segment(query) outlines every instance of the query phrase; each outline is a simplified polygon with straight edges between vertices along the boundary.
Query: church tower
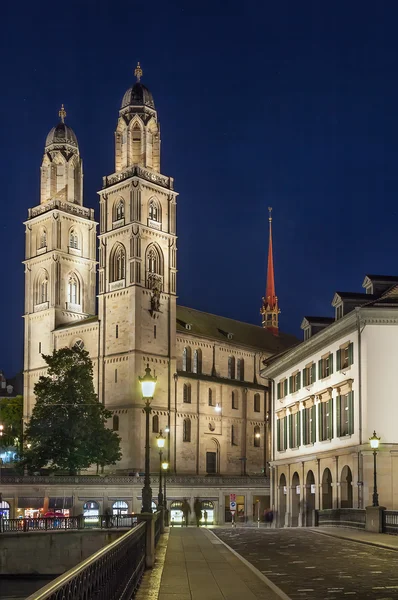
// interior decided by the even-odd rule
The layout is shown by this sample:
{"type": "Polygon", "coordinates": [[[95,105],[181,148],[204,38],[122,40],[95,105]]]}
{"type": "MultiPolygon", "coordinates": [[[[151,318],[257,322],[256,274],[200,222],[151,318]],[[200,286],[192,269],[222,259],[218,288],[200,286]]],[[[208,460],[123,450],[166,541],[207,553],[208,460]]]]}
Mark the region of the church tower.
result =
{"type": "Polygon", "coordinates": [[[259,313],[262,315],[262,326],[270,331],[275,335],[278,335],[279,330],[278,321],[280,311],[278,305],[278,299],[276,295],[275,288],[272,239],[272,208],[269,208],[269,241],[268,258],[267,279],[266,294],[262,301],[262,306],[259,313]]]}
{"type": "Polygon", "coordinates": [[[25,223],[26,230],[25,273],[25,308],[24,389],[25,415],[30,416],[33,403],[33,387],[45,365],[42,355],[51,353],[54,347],[54,331],[58,326],[73,323],[95,313],[96,285],[96,224],[94,220],[94,211],[83,206],[82,183],[83,177],[82,164],[76,134],[65,122],[66,113],[63,106],[59,112],[60,121],[47,135],[41,169],[40,205],[29,209],[28,219],[25,223]]]}
{"type": "MultiPolygon", "coordinates": [[[[152,94],[141,81],[142,71],[139,63],[135,71],[136,81],[123,95],[115,135],[115,173],[103,178],[103,188],[100,192],[99,276],[100,368],[99,381],[103,382],[99,394],[100,399],[118,418],[118,430],[122,440],[123,458],[119,468],[142,471],[144,467],[144,420],[143,405],[137,377],[144,375],[147,363],[158,380],[156,394],[152,404],[153,416],[162,422],[163,430],[168,423],[175,369],[176,299],[176,194],[173,187],[173,179],[160,173],[160,128],[152,94]]],[[[152,448],[155,457],[157,450],[152,448]]]]}

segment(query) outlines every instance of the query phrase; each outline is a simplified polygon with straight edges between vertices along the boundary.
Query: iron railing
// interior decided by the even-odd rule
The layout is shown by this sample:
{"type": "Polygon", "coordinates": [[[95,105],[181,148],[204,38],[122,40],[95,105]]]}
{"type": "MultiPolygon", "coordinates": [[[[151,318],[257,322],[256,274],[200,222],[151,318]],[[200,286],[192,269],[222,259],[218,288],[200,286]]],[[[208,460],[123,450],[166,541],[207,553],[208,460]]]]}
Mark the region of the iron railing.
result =
{"type": "MultiPolygon", "coordinates": [[[[143,486],[143,476],[135,476],[111,475],[107,476],[85,475],[76,476],[62,475],[46,476],[36,475],[5,475],[3,469],[1,480],[2,484],[23,485],[31,484],[38,485],[58,485],[62,484],[69,485],[123,485],[130,486],[132,485],[143,486]]],[[[242,487],[252,486],[268,488],[270,483],[269,479],[263,475],[243,476],[230,476],[212,475],[208,476],[186,475],[179,475],[167,474],[167,481],[168,485],[178,484],[193,486],[242,487]]],[[[159,483],[159,476],[155,474],[151,475],[151,481],[154,486],[159,483]]]]}
{"type": "Polygon", "coordinates": [[[336,526],[363,529],[365,528],[366,516],[366,509],[343,508],[338,509],[328,509],[316,511],[316,524],[321,527],[326,526],[336,526]]]}
{"type": "Polygon", "coordinates": [[[129,600],[133,597],[142,577],[145,567],[146,543],[146,523],[142,523],[114,542],[103,548],[81,563],[35,593],[25,600],[129,600]]]}
{"type": "Polygon", "coordinates": [[[139,521],[139,515],[100,515],[98,516],[60,517],[27,518],[19,519],[18,518],[8,519],[0,518],[0,532],[22,532],[41,531],[93,529],[96,528],[105,529],[114,528],[118,529],[135,527],[139,521]]]}
{"type": "Polygon", "coordinates": [[[383,522],[382,520],[383,533],[393,534],[394,535],[398,535],[398,511],[388,510],[384,510],[383,513],[383,522]]]}

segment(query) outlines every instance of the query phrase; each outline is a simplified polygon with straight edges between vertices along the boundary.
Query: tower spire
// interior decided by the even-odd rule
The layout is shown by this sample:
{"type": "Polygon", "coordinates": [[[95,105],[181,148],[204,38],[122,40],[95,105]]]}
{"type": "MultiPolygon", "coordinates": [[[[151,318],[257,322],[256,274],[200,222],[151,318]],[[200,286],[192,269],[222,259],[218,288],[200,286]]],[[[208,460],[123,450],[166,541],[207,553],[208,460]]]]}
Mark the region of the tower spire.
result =
{"type": "Polygon", "coordinates": [[[135,68],[134,74],[136,77],[138,82],[139,82],[141,78],[143,73],[142,69],[140,65],[140,62],[138,62],[137,65],[136,70],[135,68]]]}
{"type": "Polygon", "coordinates": [[[64,107],[64,104],[62,104],[59,113],[58,113],[60,118],[61,118],[62,123],[64,123],[65,118],[67,114],[64,107]]]}
{"type": "Polygon", "coordinates": [[[267,279],[266,294],[262,301],[262,305],[259,313],[262,315],[262,326],[270,331],[275,335],[278,335],[279,330],[278,321],[278,316],[280,312],[278,305],[278,299],[276,295],[275,286],[273,256],[272,233],[272,207],[269,207],[269,241],[268,256],[267,279]]]}

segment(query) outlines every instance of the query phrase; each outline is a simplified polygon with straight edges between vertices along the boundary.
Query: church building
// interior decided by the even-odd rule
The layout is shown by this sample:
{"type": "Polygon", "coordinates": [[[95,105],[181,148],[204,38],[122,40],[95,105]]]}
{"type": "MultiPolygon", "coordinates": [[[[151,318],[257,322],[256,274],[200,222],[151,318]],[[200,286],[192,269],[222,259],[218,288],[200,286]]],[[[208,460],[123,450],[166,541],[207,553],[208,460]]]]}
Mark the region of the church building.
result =
{"type": "Polygon", "coordinates": [[[95,221],[94,211],[84,206],[83,165],[76,134],[66,122],[66,111],[61,107],[58,122],[47,135],[41,169],[40,204],[30,209],[26,223],[24,390],[24,418],[29,419],[35,402],[34,385],[46,371],[43,355],[65,346],[86,348],[93,362],[95,386],[99,399],[114,414],[108,425],[121,435],[123,458],[111,471],[123,475],[144,471],[145,417],[138,377],[144,375],[147,364],[158,380],[151,415],[151,466],[157,471],[159,458],[155,440],[160,431],[166,432],[166,449],[171,473],[182,475],[264,475],[270,456],[270,405],[267,382],[260,375],[264,359],[296,344],[296,338],[279,332],[278,321],[279,308],[274,286],[271,229],[270,238],[267,291],[261,308],[262,325],[256,326],[177,305],[177,194],[173,178],[161,173],[160,130],[153,95],[141,81],[142,71],[138,64],[135,74],[137,81],[127,90],[122,99],[115,132],[115,164],[113,173],[104,177],[99,196],[99,223],[95,221]]]}

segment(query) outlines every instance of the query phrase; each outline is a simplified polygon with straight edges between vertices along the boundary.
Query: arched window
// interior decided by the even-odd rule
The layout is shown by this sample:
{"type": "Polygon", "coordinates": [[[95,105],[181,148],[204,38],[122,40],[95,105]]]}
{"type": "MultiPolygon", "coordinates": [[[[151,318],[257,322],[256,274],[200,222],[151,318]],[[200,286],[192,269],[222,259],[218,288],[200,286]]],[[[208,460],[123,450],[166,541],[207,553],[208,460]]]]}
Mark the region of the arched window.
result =
{"type": "Polygon", "coordinates": [[[79,282],[77,277],[74,273],[69,276],[68,283],[68,292],[67,290],[68,303],[77,305],[80,304],[79,286],[79,282]]]}
{"type": "Polygon", "coordinates": [[[254,396],[254,412],[260,412],[261,408],[261,403],[260,394],[256,393],[254,396]]]}
{"type": "Polygon", "coordinates": [[[44,248],[47,246],[47,233],[45,228],[43,227],[39,230],[38,243],[38,247],[39,249],[44,248]]]}
{"type": "Polygon", "coordinates": [[[183,371],[187,372],[191,372],[191,351],[190,347],[185,347],[183,351],[183,371]]]}
{"type": "Polygon", "coordinates": [[[196,349],[194,352],[193,371],[194,373],[201,374],[202,370],[202,352],[200,349],[196,349]]]}
{"type": "Polygon", "coordinates": [[[185,418],[183,422],[183,441],[186,442],[190,442],[191,440],[191,421],[189,418],[185,418]]]}
{"type": "Polygon", "coordinates": [[[94,501],[88,501],[84,503],[83,508],[83,515],[86,517],[97,517],[99,514],[99,506],[98,502],[94,501]]]}
{"type": "Polygon", "coordinates": [[[238,403],[238,396],[237,391],[232,391],[231,395],[231,399],[232,409],[237,409],[239,408],[238,403]]]}
{"type": "Polygon", "coordinates": [[[155,433],[159,433],[159,419],[158,415],[154,415],[152,419],[152,432],[155,433]]]}
{"type": "Polygon", "coordinates": [[[39,304],[47,302],[48,298],[48,277],[44,276],[41,280],[39,288],[39,292],[40,296],[39,300],[39,304]]]}
{"type": "Polygon", "coordinates": [[[156,288],[161,291],[163,287],[163,283],[162,279],[163,269],[162,257],[161,252],[159,248],[153,244],[148,246],[146,253],[146,267],[147,283],[147,287],[151,289],[156,288]]]}
{"type": "Polygon", "coordinates": [[[75,229],[71,229],[70,231],[69,240],[69,244],[70,248],[78,249],[79,245],[78,235],[75,229]]]}
{"type": "Polygon", "coordinates": [[[244,359],[240,358],[242,359],[238,359],[237,364],[237,379],[241,381],[245,380],[244,379],[244,359]]]}
{"type": "Polygon", "coordinates": [[[10,517],[10,505],[9,503],[5,501],[1,501],[0,504],[0,520],[1,518],[1,517],[8,520],[10,517]]]}
{"type": "Polygon", "coordinates": [[[141,130],[138,124],[135,124],[134,128],[133,128],[131,137],[132,141],[132,160],[133,164],[137,164],[141,162],[142,158],[141,153],[142,155],[141,148],[141,141],[142,135],[141,130]]]}
{"type": "Polygon", "coordinates": [[[113,515],[119,515],[128,514],[128,506],[127,502],[118,500],[120,501],[118,501],[114,502],[112,506],[112,511],[113,515]]]}
{"type": "Polygon", "coordinates": [[[231,355],[228,359],[228,377],[231,379],[235,379],[235,358],[232,356],[231,355]]]}
{"type": "Polygon", "coordinates": [[[211,388],[209,388],[208,393],[208,404],[209,406],[213,406],[213,392],[211,388]]]}
{"type": "Polygon", "coordinates": [[[125,208],[124,201],[123,199],[119,199],[116,204],[115,213],[114,218],[115,216],[115,221],[117,221],[123,219],[124,219],[125,213],[125,208]]]}
{"type": "Polygon", "coordinates": [[[113,422],[112,427],[113,431],[119,431],[119,416],[117,415],[113,415],[113,422]]]}
{"type": "Polygon", "coordinates": [[[191,385],[185,383],[183,386],[183,402],[186,403],[191,403],[191,385]]]}
{"type": "Polygon", "coordinates": [[[126,253],[123,244],[117,243],[112,250],[111,254],[110,263],[110,281],[112,282],[119,281],[125,279],[126,263],[126,253]]]}
{"type": "Polygon", "coordinates": [[[259,426],[255,426],[254,429],[254,447],[260,447],[261,436],[260,432],[260,428],[259,426]]]}
{"type": "Polygon", "coordinates": [[[159,206],[156,200],[155,199],[151,199],[149,203],[149,213],[148,215],[150,220],[157,221],[155,222],[160,222],[160,211],[159,206]]]}

